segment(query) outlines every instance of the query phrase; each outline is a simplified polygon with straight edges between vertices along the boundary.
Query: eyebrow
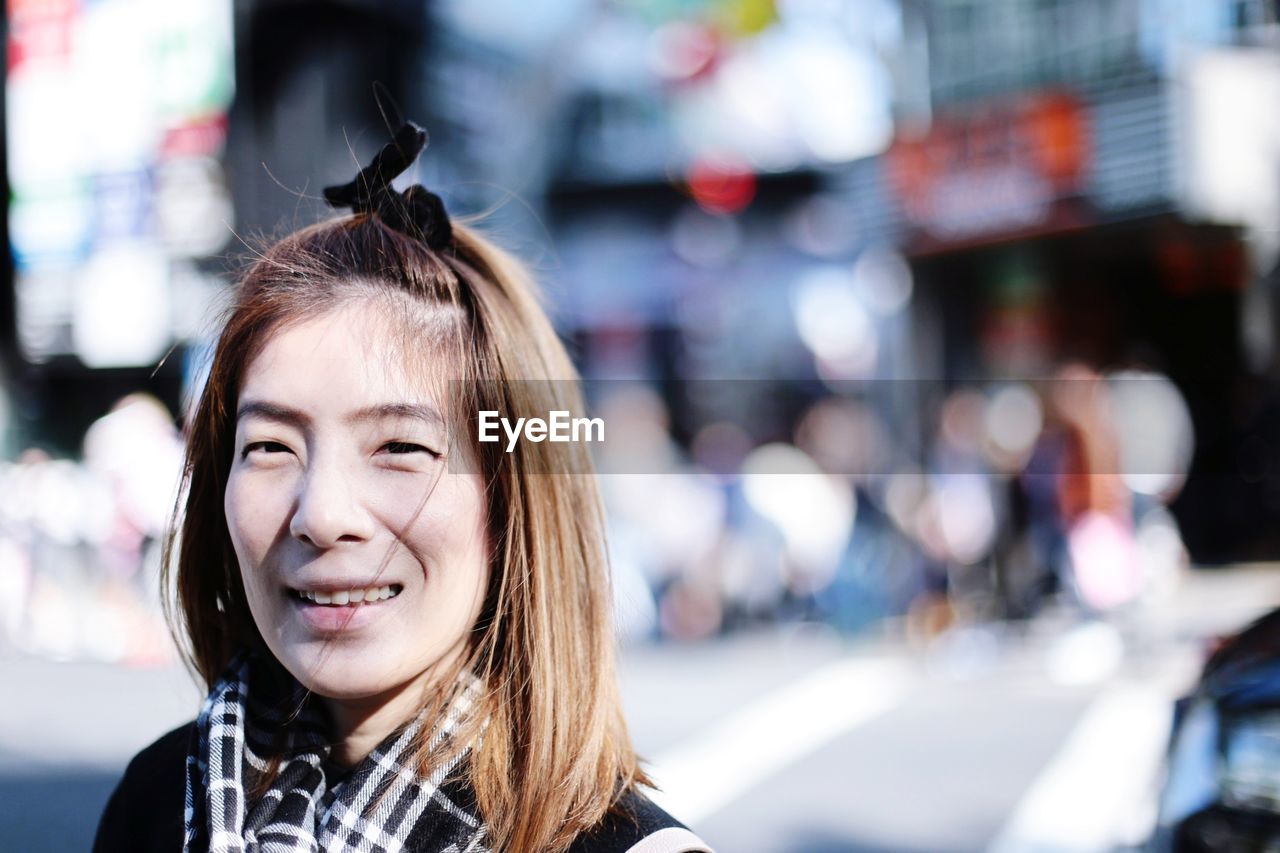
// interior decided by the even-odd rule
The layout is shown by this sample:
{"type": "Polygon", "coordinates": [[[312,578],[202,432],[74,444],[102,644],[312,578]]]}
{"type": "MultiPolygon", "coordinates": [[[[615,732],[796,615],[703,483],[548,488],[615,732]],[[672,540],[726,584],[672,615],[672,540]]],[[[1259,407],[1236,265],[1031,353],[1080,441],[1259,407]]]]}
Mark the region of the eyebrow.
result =
{"type": "MultiPolygon", "coordinates": [[[[407,403],[385,403],[359,409],[347,414],[343,419],[348,423],[366,423],[395,418],[406,418],[422,420],[436,426],[443,426],[445,421],[436,409],[428,405],[407,403]]],[[[311,423],[311,418],[302,411],[271,402],[251,400],[241,404],[236,413],[236,421],[252,416],[297,427],[305,427],[311,423]]]]}

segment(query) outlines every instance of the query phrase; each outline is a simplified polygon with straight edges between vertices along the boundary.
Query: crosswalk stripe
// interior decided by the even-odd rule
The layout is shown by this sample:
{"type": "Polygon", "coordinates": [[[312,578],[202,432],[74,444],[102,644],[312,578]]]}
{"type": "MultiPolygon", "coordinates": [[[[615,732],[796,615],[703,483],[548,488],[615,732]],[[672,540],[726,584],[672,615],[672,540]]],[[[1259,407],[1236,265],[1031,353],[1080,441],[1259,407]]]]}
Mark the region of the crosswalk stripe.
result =
{"type": "Polygon", "coordinates": [[[905,664],[888,660],[848,659],[828,664],[733,713],[708,730],[656,759],[652,765],[652,777],[664,789],[652,797],[657,803],[691,825],[704,820],[750,788],[828,742],[898,706],[909,684],[905,664]]]}
{"type": "Polygon", "coordinates": [[[1125,684],[1110,688],[1094,700],[1053,759],[1020,801],[988,849],[988,853],[1097,853],[1114,849],[1125,825],[1142,805],[1161,762],[1171,723],[1172,700],[1168,691],[1145,685],[1125,684]]]}

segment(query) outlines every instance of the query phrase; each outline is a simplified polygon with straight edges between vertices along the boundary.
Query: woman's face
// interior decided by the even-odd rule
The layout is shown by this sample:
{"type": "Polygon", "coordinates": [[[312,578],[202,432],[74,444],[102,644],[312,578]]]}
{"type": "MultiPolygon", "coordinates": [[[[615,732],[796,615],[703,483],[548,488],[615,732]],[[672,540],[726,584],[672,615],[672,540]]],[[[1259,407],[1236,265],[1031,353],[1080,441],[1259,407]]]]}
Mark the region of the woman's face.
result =
{"type": "Polygon", "coordinates": [[[433,394],[393,345],[408,336],[393,334],[377,303],[363,298],[302,324],[276,332],[246,368],[238,401],[234,457],[225,494],[225,515],[254,621],[275,657],[305,686],[330,699],[367,699],[426,680],[434,664],[460,651],[478,616],[488,578],[488,546],[483,483],[474,466],[442,461],[448,435],[433,394]]]}

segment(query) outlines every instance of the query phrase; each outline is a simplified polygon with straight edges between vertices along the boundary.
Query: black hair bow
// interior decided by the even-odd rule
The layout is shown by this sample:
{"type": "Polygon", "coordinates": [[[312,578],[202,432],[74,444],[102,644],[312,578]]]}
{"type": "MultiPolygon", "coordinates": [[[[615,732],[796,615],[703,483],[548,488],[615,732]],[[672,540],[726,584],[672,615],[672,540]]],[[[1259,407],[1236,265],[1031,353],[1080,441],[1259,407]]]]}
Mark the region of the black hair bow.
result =
{"type": "Polygon", "coordinates": [[[452,227],[441,198],[417,183],[400,193],[391,187],[392,181],[411,166],[426,145],[427,132],[413,122],[405,122],[396,132],[392,141],[383,146],[368,167],[362,169],[352,181],[346,184],[324,188],[323,195],[329,206],[350,208],[357,213],[374,213],[388,226],[421,240],[434,249],[440,249],[449,244],[452,238],[452,227]]]}

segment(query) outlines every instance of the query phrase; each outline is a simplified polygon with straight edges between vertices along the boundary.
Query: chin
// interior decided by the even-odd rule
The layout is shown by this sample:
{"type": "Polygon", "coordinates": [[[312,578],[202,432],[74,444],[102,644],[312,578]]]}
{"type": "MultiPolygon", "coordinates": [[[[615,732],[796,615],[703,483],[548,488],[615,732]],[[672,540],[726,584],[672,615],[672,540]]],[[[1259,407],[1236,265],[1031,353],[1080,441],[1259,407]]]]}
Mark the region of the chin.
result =
{"type": "Polygon", "coordinates": [[[313,653],[287,655],[282,658],[283,665],[305,688],[322,697],[340,700],[354,700],[374,697],[404,685],[416,676],[412,673],[405,673],[386,667],[386,655],[352,652],[331,646],[313,653]]]}

